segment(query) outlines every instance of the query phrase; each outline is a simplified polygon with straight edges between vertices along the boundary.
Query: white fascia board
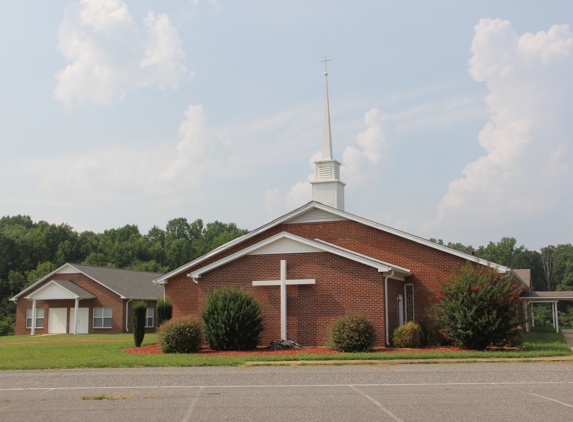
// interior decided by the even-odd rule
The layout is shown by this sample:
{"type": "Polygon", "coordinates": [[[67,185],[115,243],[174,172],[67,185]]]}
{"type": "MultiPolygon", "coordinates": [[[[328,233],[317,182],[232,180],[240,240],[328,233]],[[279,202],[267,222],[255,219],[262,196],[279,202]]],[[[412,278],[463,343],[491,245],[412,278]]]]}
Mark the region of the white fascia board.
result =
{"type": "Polygon", "coordinates": [[[92,280],[119,296],[123,299],[124,297],[119,293],[115,291],[108,286],[68,263],[66,263],[51,273],[42,278],[9,300],[17,303],[17,299],[26,292],[32,289],[39,284],[54,275],[58,274],[59,270],[67,266],[68,266],[92,280]]]}
{"type": "Polygon", "coordinates": [[[347,212],[332,208],[320,203],[314,203],[313,206],[322,210],[363,224],[415,242],[465,259],[486,266],[496,269],[499,272],[503,274],[511,270],[507,267],[489,262],[489,261],[482,259],[430,241],[426,239],[407,233],[361,217],[351,214],[347,212]]]}
{"type": "Polygon", "coordinates": [[[52,280],[53,281],[51,281],[30,294],[31,295],[26,296],[25,298],[29,300],[34,300],[30,298],[31,296],[40,292],[52,285],[56,285],[60,288],[68,292],[77,299],[81,299],[81,297],[76,294],[68,289],[64,287],[52,280]]]}
{"type": "Polygon", "coordinates": [[[305,238],[286,232],[281,232],[262,241],[201,268],[187,274],[191,278],[195,279],[200,278],[202,274],[224,265],[266,245],[282,238],[287,238],[316,248],[363,264],[378,269],[379,272],[387,272],[392,270],[386,265],[382,264],[371,259],[348,252],[305,238]]]}
{"type": "Polygon", "coordinates": [[[394,265],[356,252],[325,241],[317,238],[316,237],[315,241],[328,246],[336,248],[355,255],[363,257],[382,264],[390,268],[390,271],[395,271],[407,276],[412,275],[411,271],[405,268],[394,265]]]}
{"type": "Polygon", "coordinates": [[[168,278],[177,275],[225,250],[230,248],[263,232],[273,227],[293,219],[311,209],[316,208],[339,216],[389,233],[462,258],[482,265],[490,267],[501,273],[505,273],[511,270],[508,268],[447,247],[428,240],[372,221],[325,205],[316,201],[312,201],[244,235],[231,241],[196,259],[152,281],[156,284],[165,284],[168,278]]]}
{"type": "Polygon", "coordinates": [[[166,284],[168,279],[173,276],[177,275],[198,264],[210,258],[215,255],[232,247],[261,233],[275,226],[293,218],[294,218],[312,208],[315,203],[310,202],[305,205],[286,214],[242,236],[232,240],[229,242],[199,257],[192,261],[169,272],[152,281],[157,285],[166,284]]]}
{"type": "Polygon", "coordinates": [[[38,280],[38,281],[29,286],[16,295],[9,300],[17,303],[17,299],[24,294],[43,282],[51,277],[56,274],[63,268],[67,266],[70,267],[79,272],[81,272],[71,265],[71,264],[67,263],[61,266],[52,272],[38,280]]]}

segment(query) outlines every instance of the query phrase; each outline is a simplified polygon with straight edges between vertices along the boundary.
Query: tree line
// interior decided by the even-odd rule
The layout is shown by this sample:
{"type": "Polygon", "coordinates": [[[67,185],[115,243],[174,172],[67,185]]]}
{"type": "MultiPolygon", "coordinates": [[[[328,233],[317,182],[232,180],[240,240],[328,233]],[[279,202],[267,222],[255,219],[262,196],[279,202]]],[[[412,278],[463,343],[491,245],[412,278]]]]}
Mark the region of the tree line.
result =
{"type": "MultiPolygon", "coordinates": [[[[0,217],[0,335],[13,333],[15,306],[9,299],[26,287],[67,262],[166,273],[248,232],[235,224],[216,221],[206,224],[200,219],[190,222],[185,218],[170,219],[164,230],[155,225],[145,234],[140,231],[137,225],[129,225],[96,233],[92,231],[77,232],[67,224],[51,224],[44,221],[34,222],[30,216],[17,215],[0,217]]],[[[543,247],[540,251],[529,250],[522,245],[518,246],[515,238],[505,237],[498,242],[490,242],[485,246],[475,248],[458,243],[445,243],[440,239],[429,239],[434,242],[514,269],[527,268],[532,269],[532,283],[534,290],[573,290],[573,245],[567,244],[543,247]]]]}
{"type": "Polygon", "coordinates": [[[51,224],[44,221],[34,222],[30,216],[17,215],[0,217],[0,335],[13,334],[15,304],[8,300],[23,289],[67,262],[164,273],[174,269],[248,232],[237,227],[235,223],[224,223],[217,221],[205,224],[201,219],[190,222],[185,218],[170,219],[164,230],[154,225],[146,234],[141,233],[137,225],[126,225],[120,228],[107,230],[101,233],[90,231],[77,232],[67,224],[51,224]]]}

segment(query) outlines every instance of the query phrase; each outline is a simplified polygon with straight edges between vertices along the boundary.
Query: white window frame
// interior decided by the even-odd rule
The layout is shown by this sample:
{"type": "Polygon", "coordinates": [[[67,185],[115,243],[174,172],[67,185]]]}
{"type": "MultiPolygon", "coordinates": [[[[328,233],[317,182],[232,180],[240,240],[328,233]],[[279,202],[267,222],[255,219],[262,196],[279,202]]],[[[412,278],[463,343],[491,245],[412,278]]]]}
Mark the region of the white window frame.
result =
{"type": "Polygon", "coordinates": [[[155,317],[154,312],[155,314],[155,309],[151,307],[148,307],[146,311],[145,326],[145,328],[153,328],[154,326],[155,317]]]}
{"type": "Polygon", "coordinates": [[[109,307],[93,307],[93,314],[92,325],[94,329],[109,329],[113,328],[113,308],[109,307]],[[96,326],[96,320],[100,320],[100,326],[96,326]],[[109,320],[110,326],[105,326],[106,320],[109,320]],[[109,316],[106,316],[106,310],[109,310],[109,316]],[[99,310],[101,310],[101,314],[99,316],[99,310]]]}
{"type": "MultiPolygon", "coordinates": [[[[36,308],[36,328],[44,328],[45,315],[45,311],[44,308],[36,308]],[[41,319],[41,325],[39,322],[41,319]]],[[[32,327],[32,308],[27,308],[26,311],[26,329],[31,329],[32,327]]]]}

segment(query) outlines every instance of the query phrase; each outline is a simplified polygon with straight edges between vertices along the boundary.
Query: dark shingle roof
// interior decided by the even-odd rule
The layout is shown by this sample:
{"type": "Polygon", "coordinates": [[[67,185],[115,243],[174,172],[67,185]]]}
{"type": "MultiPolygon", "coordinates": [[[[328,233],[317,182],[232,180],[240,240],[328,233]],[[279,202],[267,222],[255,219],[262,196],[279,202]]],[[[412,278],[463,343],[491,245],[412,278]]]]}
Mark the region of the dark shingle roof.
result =
{"type": "MultiPolygon", "coordinates": [[[[164,292],[164,288],[153,283],[153,280],[162,275],[160,273],[100,267],[78,264],[69,264],[72,266],[92,278],[96,280],[114,292],[125,298],[142,299],[147,299],[151,300],[163,297],[164,292]]],[[[63,274],[58,277],[66,277],[63,274]]]]}
{"type": "Polygon", "coordinates": [[[548,299],[565,300],[573,300],[573,291],[534,291],[532,292],[525,292],[520,295],[525,299],[540,300],[545,299],[550,300],[548,299]]]}
{"type": "Polygon", "coordinates": [[[71,281],[67,280],[51,280],[55,283],[68,290],[83,299],[91,299],[96,297],[94,295],[88,291],[77,285],[71,281]]]}

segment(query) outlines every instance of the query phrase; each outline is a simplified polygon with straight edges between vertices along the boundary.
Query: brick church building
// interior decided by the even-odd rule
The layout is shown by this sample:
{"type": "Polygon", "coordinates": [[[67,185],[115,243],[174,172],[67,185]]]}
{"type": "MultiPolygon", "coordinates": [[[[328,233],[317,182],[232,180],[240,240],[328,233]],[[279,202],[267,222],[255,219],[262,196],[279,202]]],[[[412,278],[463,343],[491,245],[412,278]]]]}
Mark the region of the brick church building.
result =
{"type": "Polygon", "coordinates": [[[367,317],[376,327],[378,346],[390,345],[393,330],[406,321],[424,320],[441,284],[447,280],[453,270],[469,262],[495,268],[498,272],[510,275],[519,282],[525,284],[518,274],[507,268],[360,217],[344,211],[344,184],[340,179],[340,163],[333,158],[330,128],[327,76],[325,71],[325,101],[322,158],[316,162],[316,179],[312,184],[313,201],[158,278],[153,282],[164,286],[166,295],[173,300],[173,316],[192,315],[200,317],[206,294],[219,287],[234,286],[248,291],[262,304],[264,319],[263,345],[280,338],[293,340],[305,346],[325,345],[329,325],[340,316],[350,313],[367,317]]]}

